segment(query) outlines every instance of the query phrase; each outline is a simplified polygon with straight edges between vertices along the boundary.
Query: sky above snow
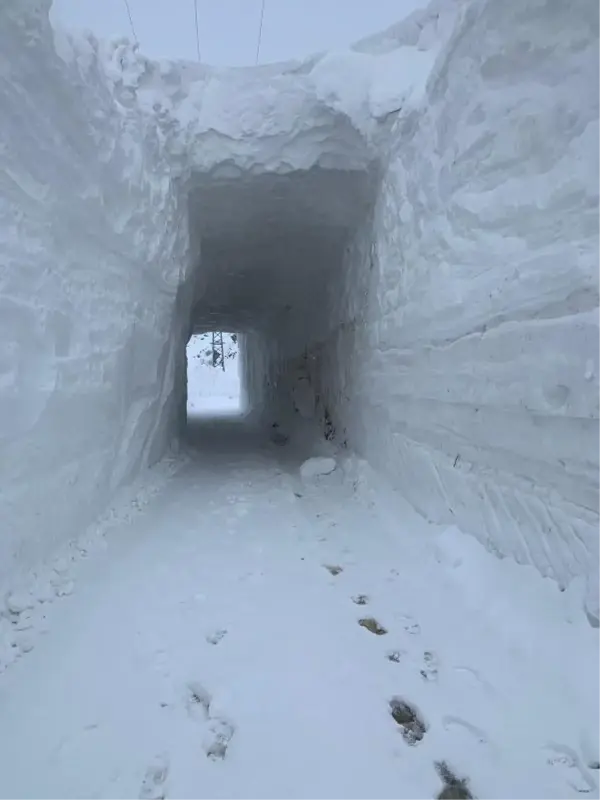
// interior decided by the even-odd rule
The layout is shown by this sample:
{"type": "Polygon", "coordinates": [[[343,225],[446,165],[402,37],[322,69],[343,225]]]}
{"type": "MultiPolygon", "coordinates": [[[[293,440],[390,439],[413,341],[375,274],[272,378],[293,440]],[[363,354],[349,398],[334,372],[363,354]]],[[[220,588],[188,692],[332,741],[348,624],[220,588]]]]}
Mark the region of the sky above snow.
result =
{"type": "MultiPolygon", "coordinates": [[[[318,51],[343,47],[365,36],[379,31],[402,19],[416,9],[427,5],[427,0],[265,0],[265,11],[259,62],[265,63],[305,56],[318,51]]],[[[216,65],[244,66],[255,63],[260,16],[261,0],[198,0],[200,50],[202,61],[216,65]]],[[[143,54],[154,58],[197,59],[193,0],[129,0],[134,26],[143,54]]],[[[89,28],[101,37],[132,36],[125,0],[53,0],[53,17],[73,28],[89,28]]]]}

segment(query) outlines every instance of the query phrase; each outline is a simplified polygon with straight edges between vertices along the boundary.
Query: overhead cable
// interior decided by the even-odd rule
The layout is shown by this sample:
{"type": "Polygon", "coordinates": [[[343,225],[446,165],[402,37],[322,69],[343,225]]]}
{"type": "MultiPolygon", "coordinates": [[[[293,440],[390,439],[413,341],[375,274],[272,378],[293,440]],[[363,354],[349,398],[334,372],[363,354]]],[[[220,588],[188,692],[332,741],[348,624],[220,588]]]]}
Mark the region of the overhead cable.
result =
{"type": "Polygon", "coordinates": [[[198,9],[198,0],[194,0],[194,10],[195,28],[196,42],[197,56],[199,61],[201,61],[201,56],[199,34],[198,9]]]}
{"type": "Polygon", "coordinates": [[[261,0],[261,7],[259,29],[258,34],[258,38],[256,52],[255,64],[258,64],[259,57],[262,37],[263,23],[264,18],[265,4],[266,0],[261,0]]]}
{"type": "Polygon", "coordinates": [[[128,0],[124,0],[124,2],[129,20],[130,25],[134,40],[135,40],[136,44],[139,44],[134,25],[130,6],[128,0]]]}

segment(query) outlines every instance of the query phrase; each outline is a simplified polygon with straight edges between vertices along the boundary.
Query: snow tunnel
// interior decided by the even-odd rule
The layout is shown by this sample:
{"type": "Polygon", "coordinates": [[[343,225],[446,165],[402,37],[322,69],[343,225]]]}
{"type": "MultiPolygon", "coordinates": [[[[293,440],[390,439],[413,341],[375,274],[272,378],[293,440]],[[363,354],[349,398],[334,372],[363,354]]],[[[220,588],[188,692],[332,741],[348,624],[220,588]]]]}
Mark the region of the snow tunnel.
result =
{"type": "Polygon", "coordinates": [[[300,363],[330,336],[340,312],[338,299],[343,293],[344,255],[354,233],[367,218],[374,201],[375,168],[366,161],[362,170],[350,163],[348,169],[317,166],[304,170],[239,175],[235,177],[194,176],[189,200],[190,226],[196,229],[202,246],[190,322],[195,332],[233,329],[242,333],[246,404],[263,423],[292,418],[293,364],[300,376],[300,363]],[[290,380],[281,380],[286,371],[290,380]]]}
{"type": "Polygon", "coordinates": [[[186,412],[185,346],[191,333],[225,329],[241,333],[246,400],[259,417],[285,412],[303,358],[318,405],[317,421],[380,473],[427,519],[461,527],[498,554],[533,566],[563,587],[576,578],[586,584],[589,619],[597,620],[598,504],[598,274],[597,161],[597,8],[594,3],[540,4],[520,0],[434,3],[399,25],[346,51],[287,64],[230,70],[189,63],[152,62],[128,42],[71,36],[49,22],[49,0],[7,0],[0,10],[0,62],[7,77],[0,91],[0,477],[3,533],[0,539],[0,583],[14,579],[94,520],[119,490],[176,446],[186,412]]]}

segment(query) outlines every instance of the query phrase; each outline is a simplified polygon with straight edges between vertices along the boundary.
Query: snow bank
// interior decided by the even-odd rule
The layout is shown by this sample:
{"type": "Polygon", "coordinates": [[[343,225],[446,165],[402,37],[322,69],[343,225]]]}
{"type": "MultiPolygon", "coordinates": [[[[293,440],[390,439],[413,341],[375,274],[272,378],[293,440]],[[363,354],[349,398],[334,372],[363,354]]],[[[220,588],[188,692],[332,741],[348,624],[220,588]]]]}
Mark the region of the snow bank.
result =
{"type": "Polygon", "coordinates": [[[422,514],[434,521],[459,525],[499,553],[533,565],[564,587],[577,574],[588,579],[588,611],[597,617],[598,513],[598,141],[597,6],[583,1],[565,6],[508,1],[472,3],[439,58],[428,82],[426,99],[419,113],[398,114],[391,131],[387,164],[372,218],[363,226],[346,261],[343,324],[323,351],[326,404],[355,447],[384,472],[422,514]],[[360,307],[363,295],[370,296],[366,309],[360,307]]]}
{"type": "Polygon", "coordinates": [[[171,391],[178,370],[186,367],[180,348],[186,303],[185,288],[189,273],[187,211],[173,185],[169,167],[156,139],[156,123],[147,120],[132,102],[127,105],[115,98],[104,70],[112,51],[91,38],[72,43],[65,37],[55,38],[48,22],[48,2],[9,2],[0,8],[0,56],[3,78],[0,95],[0,474],[2,523],[0,542],[0,582],[35,563],[91,522],[106,505],[116,488],[163,454],[172,435],[179,399],[171,391]]]}

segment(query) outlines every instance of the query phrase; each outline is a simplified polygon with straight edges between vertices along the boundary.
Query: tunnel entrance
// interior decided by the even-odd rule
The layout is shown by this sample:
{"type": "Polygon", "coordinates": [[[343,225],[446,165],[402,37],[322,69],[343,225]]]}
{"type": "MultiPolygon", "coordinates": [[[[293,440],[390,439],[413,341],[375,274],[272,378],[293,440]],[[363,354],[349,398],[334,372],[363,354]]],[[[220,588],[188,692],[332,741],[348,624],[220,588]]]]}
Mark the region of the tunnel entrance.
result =
{"type": "Polygon", "coordinates": [[[223,416],[240,415],[242,411],[242,403],[238,333],[232,332],[215,331],[191,335],[186,348],[187,374],[187,415],[188,419],[210,416],[223,416]]]}
{"type": "Polygon", "coordinates": [[[190,183],[189,206],[190,229],[200,243],[191,322],[195,331],[233,329],[276,342],[280,355],[297,356],[313,343],[327,338],[341,311],[339,300],[343,292],[346,249],[372,208],[376,181],[375,173],[367,169],[334,169],[313,168],[279,174],[267,172],[262,174],[243,173],[235,177],[200,174],[194,176],[190,183]]]}
{"type": "MultiPolygon", "coordinates": [[[[331,390],[339,373],[332,343],[344,323],[363,307],[366,295],[362,285],[355,299],[353,276],[348,274],[354,262],[348,257],[351,246],[372,211],[378,172],[364,164],[345,169],[319,167],[281,172],[229,170],[193,175],[190,181],[188,203],[190,231],[198,243],[190,326],[195,335],[217,330],[240,331],[241,396],[236,409],[263,430],[280,432],[282,440],[309,439],[307,427],[324,427],[324,395],[328,395],[326,406],[331,406],[336,392],[331,390]],[[315,357],[327,350],[328,358],[315,357]]],[[[207,401],[195,399],[195,377],[190,378],[188,415],[207,409],[207,401]]],[[[197,357],[188,358],[188,368],[196,369],[197,357]]],[[[232,399],[220,405],[232,408],[232,399]]],[[[202,381],[207,385],[205,368],[202,381]]],[[[211,382],[224,379],[212,377],[211,382]]],[[[220,389],[210,394],[220,395],[220,389]]]]}

